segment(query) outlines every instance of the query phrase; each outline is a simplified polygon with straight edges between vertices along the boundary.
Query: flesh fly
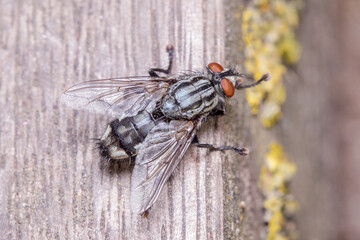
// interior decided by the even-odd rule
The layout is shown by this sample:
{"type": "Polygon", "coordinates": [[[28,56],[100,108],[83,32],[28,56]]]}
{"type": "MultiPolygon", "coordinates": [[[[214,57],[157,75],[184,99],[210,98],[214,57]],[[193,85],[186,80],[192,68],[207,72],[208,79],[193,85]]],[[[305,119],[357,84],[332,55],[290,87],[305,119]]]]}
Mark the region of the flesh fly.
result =
{"type": "Polygon", "coordinates": [[[256,82],[246,85],[242,84],[242,80],[246,76],[231,68],[224,68],[219,64],[214,62],[207,65],[207,72],[194,72],[174,77],[169,76],[172,67],[173,55],[173,47],[168,45],[169,64],[167,69],[153,68],[149,69],[149,76],[129,77],[94,80],[79,83],[68,89],[62,96],[63,102],[74,108],[85,108],[91,111],[109,114],[117,118],[109,123],[99,142],[100,154],[106,159],[119,161],[135,159],[135,164],[131,179],[131,207],[132,211],[141,215],[147,215],[148,211],[157,199],[165,184],[181,160],[191,144],[195,146],[217,151],[232,150],[246,156],[248,149],[240,148],[229,146],[216,147],[209,144],[199,144],[195,133],[210,116],[225,114],[225,101],[233,96],[236,90],[255,86],[264,81],[268,80],[270,76],[266,74],[256,82]],[[160,73],[166,75],[162,77],[160,73]]]}

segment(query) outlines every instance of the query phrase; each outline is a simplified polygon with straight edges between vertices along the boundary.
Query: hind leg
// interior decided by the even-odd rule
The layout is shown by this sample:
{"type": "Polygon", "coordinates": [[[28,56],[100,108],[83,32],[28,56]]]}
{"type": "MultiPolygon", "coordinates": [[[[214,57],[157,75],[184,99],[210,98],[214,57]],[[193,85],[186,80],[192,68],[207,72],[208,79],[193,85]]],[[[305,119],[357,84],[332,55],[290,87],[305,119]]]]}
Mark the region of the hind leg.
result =
{"type": "Polygon", "coordinates": [[[198,142],[198,139],[196,135],[192,143],[195,146],[201,148],[206,148],[210,150],[211,151],[222,151],[231,150],[236,152],[241,155],[248,155],[249,151],[248,149],[244,147],[240,148],[235,147],[231,146],[225,146],[215,147],[214,145],[208,144],[202,144],[198,142]]]}

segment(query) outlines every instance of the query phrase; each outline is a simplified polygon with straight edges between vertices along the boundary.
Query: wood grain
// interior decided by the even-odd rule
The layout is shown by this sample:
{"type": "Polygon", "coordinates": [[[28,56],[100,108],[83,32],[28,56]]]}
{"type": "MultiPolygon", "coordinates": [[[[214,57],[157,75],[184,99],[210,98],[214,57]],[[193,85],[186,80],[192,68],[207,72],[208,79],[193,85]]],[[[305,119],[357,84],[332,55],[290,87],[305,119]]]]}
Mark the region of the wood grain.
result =
{"type": "Polygon", "coordinates": [[[340,238],[348,240],[360,239],[360,205],[359,207],[360,195],[359,189],[360,183],[360,156],[359,152],[360,138],[360,85],[358,84],[360,51],[359,43],[360,39],[360,35],[356,23],[360,21],[359,9],[359,1],[349,0],[339,4],[339,13],[340,19],[337,23],[338,31],[338,39],[341,43],[342,48],[339,54],[339,68],[334,83],[338,98],[337,115],[337,122],[339,133],[339,144],[341,151],[341,199],[344,207],[340,209],[341,223],[341,233],[340,238]]]}
{"type": "Polygon", "coordinates": [[[339,236],[341,218],[340,214],[342,206],[340,199],[340,172],[342,160],[339,150],[338,135],[336,128],[336,114],[335,110],[338,94],[334,84],[340,79],[337,75],[339,63],[339,44],[337,36],[338,6],[341,1],[334,0],[330,1],[306,1],[301,12],[301,22],[298,32],[299,40],[302,47],[302,56],[296,68],[286,76],[286,83],[288,99],[284,105],[284,114],[285,118],[280,126],[282,138],[289,157],[298,165],[298,173],[295,177],[292,185],[294,194],[299,201],[300,209],[296,217],[299,231],[300,239],[344,239],[339,236]],[[323,8],[324,4],[328,4],[328,8],[323,8]]]}
{"type": "MultiPolygon", "coordinates": [[[[1,151],[0,178],[1,187],[0,210],[0,234],[7,239],[224,239],[224,228],[222,166],[224,155],[217,153],[208,154],[206,150],[191,148],[152,209],[148,220],[131,214],[129,200],[131,171],[127,169],[111,174],[100,168],[99,155],[91,138],[100,137],[110,119],[105,116],[90,114],[84,111],[75,111],[59,104],[59,97],[65,89],[78,82],[91,79],[147,74],[147,68],[164,66],[168,63],[165,48],[168,43],[175,44],[175,72],[182,70],[202,69],[205,64],[211,61],[224,62],[224,35],[223,1],[156,1],[54,1],[3,1],[1,11],[0,61],[1,65],[0,97],[1,127],[0,147],[1,151]]],[[[201,132],[200,139],[209,143],[221,144],[224,138],[220,127],[215,128],[216,120],[209,122],[201,132]]]]}
{"type": "MultiPolygon", "coordinates": [[[[129,201],[131,169],[103,168],[93,139],[101,136],[111,118],[70,109],[59,104],[59,96],[69,87],[84,80],[147,74],[147,68],[167,66],[166,44],[172,43],[175,47],[174,73],[185,70],[202,69],[209,62],[215,61],[233,66],[242,62],[242,53],[238,51],[241,37],[239,18],[234,17],[234,9],[240,6],[237,0],[163,1],[159,0],[143,1],[110,0],[102,1],[17,1],[5,0],[0,3],[0,178],[0,239],[264,239],[266,228],[263,224],[262,201],[257,185],[259,167],[269,141],[275,139],[282,141],[290,159],[296,162],[299,168],[293,188],[302,208],[297,217],[301,239],[336,239],[338,231],[338,173],[339,166],[336,134],[333,128],[333,111],[328,103],[332,101],[332,84],[335,80],[336,54],[333,50],[336,42],[333,22],[337,15],[334,6],[325,8],[326,3],[306,1],[299,34],[304,53],[295,74],[286,75],[288,99],[284,107],[284,117],[277,127],[265,132],[256,118],[251,116],[242,94],[237,94],[229,103],[227,116],[209,121],[199,132],[200,141],[220,145],[224,142],[230,145],[247,146],[253,150],[248,158],[242,158],[232,153],[209,153],[205,150],[191,147],[152,208],[148,219],[131,214],[129,201]]],[[[239,1],[248,4],[252,1],[239,1]]]]}

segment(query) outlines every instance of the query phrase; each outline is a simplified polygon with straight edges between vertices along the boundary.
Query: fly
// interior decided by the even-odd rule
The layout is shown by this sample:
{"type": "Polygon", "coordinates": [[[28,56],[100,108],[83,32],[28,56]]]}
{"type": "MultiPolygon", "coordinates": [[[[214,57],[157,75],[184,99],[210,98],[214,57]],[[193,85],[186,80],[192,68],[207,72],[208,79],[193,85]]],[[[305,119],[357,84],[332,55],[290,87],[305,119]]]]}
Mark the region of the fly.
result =
{"type": "Polygon", "coordinates": [[[109,123],[99,142],[99,148],[101,156],[109,160],[121,161],[135,158],[135,164],[131,179],[131,208],[134,213],[146,216],[148,211],[155,202],[168,179],[176,168],[191,144],[195,146],[217,151],[232,150],[242,155],[246,155],[248,151],[246,148],[240,148],[229,146],[216,147],[209,144],[199,144],[195,133],[210,116],[225,114],[224,102],[233,96],[236,89],[250,88],[270,78],[270,74],[266,74],[253,84],[243,85],[242,78],[247,77],[231,68],[224,68],[219,64],[215,62],[208,64],[206,73],[198,72],[173,77],[169,76],[172,66],[174,48],[169,44],[167,51],[169,58],[169,64],[167,69],[151,68],[148,76],[102,79],[83,82],[73,86],[62,95],[62,101],[74,108],[85,108],[91,111],[107,113],[117,118],[109,123]],[[167,74],[162,78],[159,73],[167,74]]]}

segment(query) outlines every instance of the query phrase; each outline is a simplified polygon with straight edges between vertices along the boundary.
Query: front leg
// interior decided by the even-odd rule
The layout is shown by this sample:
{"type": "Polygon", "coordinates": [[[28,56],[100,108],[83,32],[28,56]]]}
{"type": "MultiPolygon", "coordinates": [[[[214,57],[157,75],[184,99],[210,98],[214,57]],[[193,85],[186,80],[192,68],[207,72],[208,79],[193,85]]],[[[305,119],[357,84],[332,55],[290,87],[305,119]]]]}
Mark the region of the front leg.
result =
{"type": "Polygon", "coordinates": [[[198,141],[198,140],[197,136],[195,136],[192,143],[195,146],[201,148],[207,148],[211,151],[220,151],[231,150],[236,152],[241,155],[248,155],[249,151],[248,149],[244,147],[240,148],[235,147],[231,146],[225,146],[215,147],[214,145],[208,144],[200,144],[198,141]]]}
{"type": "Polygon", "coordinates": [[[209,115],[212,116],[222,116],[226,114],[225,103],[223,99],[221,98],[220,97],[218,105],[211,111],[209,115]]]}
{"type": "Polygon", "coordinates": [[[173,59],[173,55],[174,49],[173,45],[168,45],[166,49],[166,50],[168,54],[169,62],[168,67],[167,69],[155,68],[150,68],[148,72],[151,77],[159,77],[158,73],[156,72],[166,73],[164,74],[169,74],[171,71],[173,59]]]}

